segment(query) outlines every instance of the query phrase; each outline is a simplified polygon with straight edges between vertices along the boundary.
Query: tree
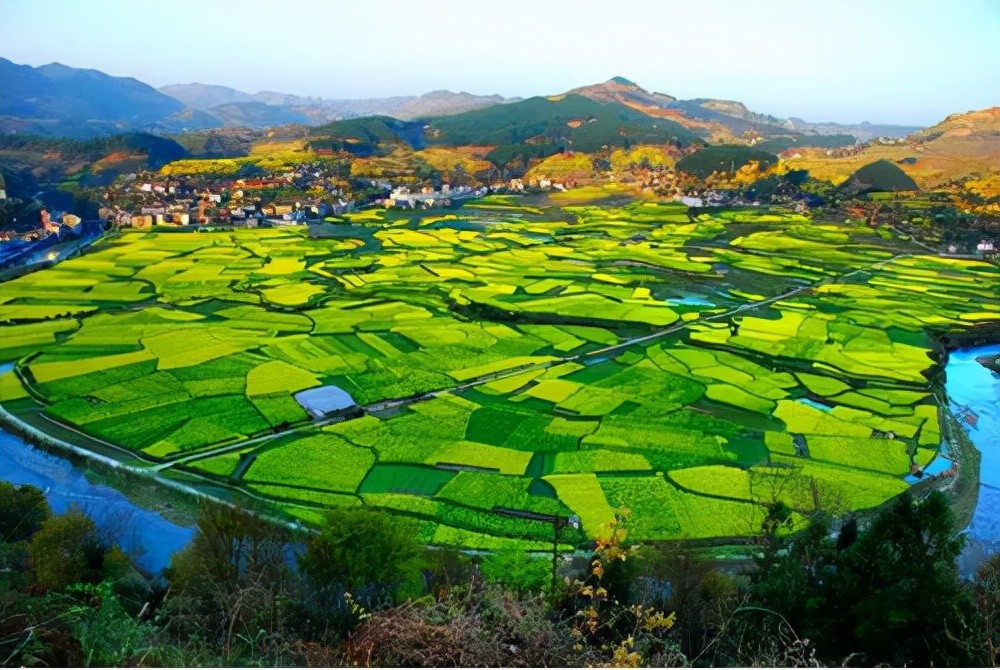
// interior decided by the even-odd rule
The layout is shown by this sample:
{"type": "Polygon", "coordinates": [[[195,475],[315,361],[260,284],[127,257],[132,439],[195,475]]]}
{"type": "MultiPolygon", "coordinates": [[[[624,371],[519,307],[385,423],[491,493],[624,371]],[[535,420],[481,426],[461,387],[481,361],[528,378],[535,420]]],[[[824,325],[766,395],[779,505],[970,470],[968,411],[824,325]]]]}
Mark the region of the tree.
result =
{"type": "Polygon", "coordinates": [[[577,609],[570,622],[575,635],[582,645],[587,645],[588,665],[619,667],[633,667],[647,663],[651,665],[676,665],[684,662],[683,655],[670,634],[677,618],[645,603],[633,603],[633,584],[639,568],[639,547],[625,544],[627,536],[627,521],[630,513],[627,509],[617,511],[613,520],[596,544],[586,576],[568,584],[568,601],[577,609]]]}
{"type": "Polygon", "coordinates": [[[282,622],[281,599],[290,589],[292,575],[288,558],[288,534],[284,529],[245,511],[227,506],[212,504],[201,508],[197,520],[198,531],[189,546],[174,556],[170,571],[172,598],[167,602],[172,613],[171,622],[181,635],[196,635],[221,645],[227,657],[232,653],[233,645],[240,635],[254,637],[261,631],[272,633],[280,630],[282,622]]]}
{"type": "Polygon", "coordinates": [[[988,657],[985,661],[992,667],[1000,666],[1000,553],[996,553],[981,565],[976,575],[976,603],[982,619],[983,627],[986,633],[984,643],[988,657]]]}
{"type": "Polygon", "coordinates": [[[536,557],[522,550],[512,549],[494,552],[484,557],[481,566],[482,575],[490,582],[500,585],[520,597],[533,593],[540,593],[550,586],[550,562],[548,557],[536,557]]]}
{"type": "Polygon", "coordinates": [[[40,586],[47,589],[57,589],[78,583],[95,583],[100,581],[104,557],[107,548],[102,541],[93,521],[76,508],[71,508],[66,514],[46,519],[32,538],[29,547],[29,558],[36,582],[40,586]]]}
{"type": "Polygon", "coordinates": [[[146,649],[154,631],[152,626],[139,621],[128,613],[119,599],[113,592],[113,583],[103,582],[98,585],[77,586],[77,594],[87,599],[88,604],[71,607],[67,612],[74,635],[82,647],[85,667],[113,667],[132,665],[137,654],[146,649]]]}
{"type": "Polygon", "coordinates": [[[318,534],[310,539],[300,565],[305,572],[318,586],[336,585],[350,590],[373,588],[377,595],[393,600],[420,588],[423,549],[417,539],[419,530],[414,523],[367,507],[341,508],[328,514],[325,524],[318,534]]]}
{"type": "Polygon", "coordinates": [[[51,511],[43,493],[39,488],[29,485],[16,486],[6,482],[0,482],[0,539],[6,542],[17,542],[28,540],[41,526],[43,522],[51,516],[51,511]]]}
{"type": "Polygon", "coordinates": [[[774,625],[792,630],[798,639],[811,639],[822,663],[841,663],[849,656],[866,665],[976,665],[979,660],[963,641],[978,635],[976,614],[971,597],[958,578],[955,562],[965,539],[954,536],[950,511],[944,497],[937,492],[919,503],[904,493],[861,531],[849,522],[835,540],[829,536],[829,521],[820,517],[790,545],[767,551],[750,591],[751,606],[746,611],[757,620],[757,637],[774,637],[774,625]]]}

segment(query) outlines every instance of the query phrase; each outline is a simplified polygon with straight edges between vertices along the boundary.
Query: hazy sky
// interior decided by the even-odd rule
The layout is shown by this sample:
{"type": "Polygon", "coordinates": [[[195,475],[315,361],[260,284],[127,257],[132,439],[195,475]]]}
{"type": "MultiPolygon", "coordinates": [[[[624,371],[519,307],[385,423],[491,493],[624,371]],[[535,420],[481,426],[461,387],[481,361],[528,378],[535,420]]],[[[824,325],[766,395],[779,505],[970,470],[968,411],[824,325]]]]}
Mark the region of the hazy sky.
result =
{"type": "Polygon", "coordinates": [[[756,111],[811,120],[895,122],[928,126],[950,113],[1000,105],[1000,0],[609,0],[602,2],[587,0],[360,0],[0,0],[0,57],[37,66],[54,61],[137,78],[155,86],[195,82],[226,85],[253,93],[261,89],[331,98],[377,97],[418,94],[441,88],[510,96],[553,94],[621,74],[649,89],[684,98],[713,97],[740,100],[756,111]]]}

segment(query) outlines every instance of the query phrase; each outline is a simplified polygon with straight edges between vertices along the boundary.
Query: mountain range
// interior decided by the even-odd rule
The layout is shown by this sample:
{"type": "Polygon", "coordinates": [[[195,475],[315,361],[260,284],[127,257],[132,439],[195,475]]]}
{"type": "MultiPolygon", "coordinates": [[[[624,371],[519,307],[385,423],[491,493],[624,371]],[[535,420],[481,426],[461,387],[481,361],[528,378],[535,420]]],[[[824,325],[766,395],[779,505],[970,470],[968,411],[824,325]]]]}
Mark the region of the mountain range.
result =
{"type": "Polygon", "coordinates": [[[294,123],[316,125],[343,118],[379,115],[391,116],[403,120],[459,113],[519,100],[519,98],[508,99],[498,95],[475,95],[465,92],[456,93],[445,90],[434,91],[420,96],[398,96],[386,98],[358,99],[327,99],[264,91],[253,94],[222,86],[193,83],[160,87],[159,91],[188,106],[216,116],[227,126],[243,126],[255,128],[294,123]]]}
{"type": "MultiPolygon", "coordinates": [[[[438,90],[418,96],[359,99],[325,99],[268,91],[251,94],[228,87],[198,83],[164,86],[158,90],[134,78],[111,76],[97,70],[79,69],[56,63],[35,68],[0,58],[0,133],[18,132],[51,136],[86,138],[132,130],[167,133],[226,127],[265,128],[290,124],[321,125],[340,119],[384,115],[405,121],[454,115],[517,102],[521,99],[438,90]]],[[[917,131],[918,127],[863,124],[810,123],[797,118],[785,119],[750,111],[741,102],[712,99],[681,100],[664,93],[650,92],[624,77],[615,77],[605,82],[573,89],[562,95],[584,98],[600,104],[615,103],[644,116],[678,124],[710,142],[750,142],[780,140],[793,143],[803,136],[840,137],[830,145],[867,141],[875,136],[903,137],[917,131]]]]}
{"type": "Polygon", "coordinates": [[[105,135],[138,128],[165,132],[212,127],[219,123],[215,118],[160,93],[150,86],[133,78],[111,76],[97,70],[73,68],[57,63],[36,67],[22,65],[0,58],[0,132],[24,132],[43,135],[77,137],[105,135]]]}

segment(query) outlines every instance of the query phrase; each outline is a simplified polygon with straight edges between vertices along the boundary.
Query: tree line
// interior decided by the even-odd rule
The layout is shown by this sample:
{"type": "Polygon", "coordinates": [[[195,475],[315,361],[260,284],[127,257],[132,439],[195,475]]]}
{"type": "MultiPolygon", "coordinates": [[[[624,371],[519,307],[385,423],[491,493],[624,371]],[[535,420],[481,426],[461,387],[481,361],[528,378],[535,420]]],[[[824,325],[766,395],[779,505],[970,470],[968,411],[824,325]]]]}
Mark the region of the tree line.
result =
{"type": "Polygon", "coordinates": [[[875,665],[976,666],[1000,664],[1000,554],[985,563],[972,583],[961,581],[955,565],[964,540],[955,535],[947,502],[939,493],[918,501],[905,494],[863,526],[852,520],[839,524],[819,512],[806,527],[787,534],[788,508],[773,504],[753,548],[754,560],[746,567],[723,569],[680,545],[633,546],[628,539],[628,512],[623,510],[583,560],[562,564],[556,580],[550,578],[551,558],[512,550],[480,555],[419,546],[413,522],[363,506],[333,510],[317,533],[302,536],[231,506],[205,505],[198,514],[196,536],[162,575],[146,575],[78,508],[54,516],[38,488],[0,483],[0,661],[5,666],[508,666],[674,667],[875,665]]]}

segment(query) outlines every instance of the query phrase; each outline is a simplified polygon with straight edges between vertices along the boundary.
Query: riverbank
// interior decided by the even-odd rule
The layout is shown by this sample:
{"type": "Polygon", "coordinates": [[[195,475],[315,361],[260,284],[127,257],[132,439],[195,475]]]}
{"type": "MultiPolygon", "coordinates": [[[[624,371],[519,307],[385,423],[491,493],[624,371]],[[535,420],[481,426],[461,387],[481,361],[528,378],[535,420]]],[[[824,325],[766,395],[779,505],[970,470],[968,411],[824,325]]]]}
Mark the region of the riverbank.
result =
{"type": "Polygon", "coordinates": [[[993,372],[1000,374],[1000,355],[995,356],[982,356],[977,358],[976,361],[993,372]]]}
{"type": "MultiPolygon", "coordinates": [[[[32,485],[42,490],[53,512],[61,514],[75,506],[91,518],[109,543],[117,544],[150,576],[159,574],[169,565],[172,555],[189,544],[195,533],[193,518],[186,524],[167,517],[161,510],[137,504],[125,491],[134,492],[133,486],[116,486],[94,481],[89,470],[82,469],[64,457],[51,454],[35,447],[8,432],[0,431],[0,469],[3,473],[3,480],[16,485],[32,485]]],[[[163,488],[157,487],[161,500],[158,507],[163,507],[163,488]]]]}
{"type": "Polygon", "coordinates": [[[62,261],[84,253],[92,246],[113,237],[117,232],[105,230],[103,221],[88,221],[79,224],[84,227],[79,234],[68,233],[66,239],[61,239],[36,251],[28,250],[23,256],[7,260],[0,265],[0,282],[7,281],[50,267],[62,261]]]}
{"type": "Polygon", "coordinates": [[[966,444],[979,456],[977,474],[977,499],[968,524],[962,529],[967,539],[967,547],[960,559],[960,569],[965,576],[970,576],[985,558],[1000,550],[1000,377],[979,361],[983,358],[994,359],[1000,355],[1000,340],[985,346],[950,351],[949,370],[953,372],[946,379],[947,402],[953,410],[954,420],[955,444],[966,444]]]}
{"type": "Polygon", "coordinates": [[[111,457],[85,449],[67,441],[52,436],[27,423],[0,405],[0,429],[20,438],[25,443],[55,456],[63,458],[77,467],[92,470],[105,481],[130,492],[140,492],[150,485],[161,492],[155,496],[150,491],[148,500],[162,499],[164,494],[172,497],[171,508],[176,520],[193,524],[197,509],[204,501],[239,508],[295,531],[306,530],[300,523],[274,517],[269,506],[242,491],[226,487],[222,482],[204,479],[204,485],[219,492],[226,491],[227,497],[217,495],[198,488],[200,477],[190,473],[177,472],[166,476],[151,468],[128,465],[111,457]],[[238,503],[232,498],[240,498],[238,503]]]}

